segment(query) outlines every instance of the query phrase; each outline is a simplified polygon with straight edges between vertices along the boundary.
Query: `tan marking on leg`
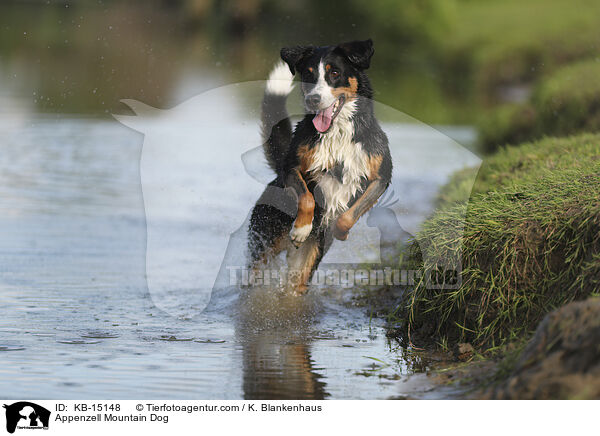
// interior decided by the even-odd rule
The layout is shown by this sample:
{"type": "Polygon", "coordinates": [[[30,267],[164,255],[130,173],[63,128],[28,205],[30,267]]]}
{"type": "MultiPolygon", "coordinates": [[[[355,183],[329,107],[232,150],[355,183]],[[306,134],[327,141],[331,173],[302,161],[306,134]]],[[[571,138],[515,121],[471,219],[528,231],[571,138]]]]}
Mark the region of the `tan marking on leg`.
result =
{"type": "Polygon", "coordinates": [[[333,234],[335,238],[339,240],[344,241],[348,238],[349,231],[356,222],[352,219],[352,215],[345,212],[339,216],[333,229],[333,234]]]}
{"type": "Polygon", "coordinates": [[[373,180],[379,178],[379,171],[383,160],[383,156],[379,155],[374,155],[369,158],[368,162],[369,174],[368,178],[369,180],[373,180]]]}
{"type": "MultiPolygon", "coordinates": [[[[349,230],[354,226],[362,214],[357,215],[356,211],[359,205],[368,197],[366,194],[374,190],[372,181],[379,179],[379,171],[384,157],[380,155],[374,155],[370,157],[369,156],[367,164],[369,171],[368,179],[371,183],[352,207],[338,217],[336,224],[333,230],[335,238],[342,241],[347,239],[349,230]]],[[[367,210],[371,208],[375,203],[369,205],[367,210]]]]}
{"type": "Polygon", "coordinates": [[[352,227],[355,223],[352,217],[352,215],[347,212],[344,212],[343,214],[339,216],[336,222],[336,226],[338,230],[342,233],[347,233],[352,227]]]}
{"type": "Polygon", "coordinates": [[[294,170],[298,172],[298,176],[302,182],[305,192],[299,196],[298,201],[298,211],[294,225],[296,227],[301,227],[312,223],[314,215],[315,203],[314,198],[312,194],[308,189],[303,177],[299,170],[294,170]]]}
{"type": "Polygon", "coordinates": [[[307,255],[304,265],[300,272],[300,279],[295,291],[297,294],[301,295],[306,293],[308,286],[308,281],[309,281],[312,269],[316,261],[319,251],[318,245],[315,244],[311,249],[307,255]]]}
{"type": "Polygon", "coordinates": [[[386,187],[382,187],[380,180],[376,179],[371,181],[368,187],[352,206],[352,207],[339,216],[333,229],[334,237],[340,240],[346,240],[348,236],[349,231],[360,218],[365,213],[377,202],[380,196],[384,191],[386,187]]]}
{"type": "Polygon", "coordinates": [[[313,195],[308,191],[299,197],[298,206],[298,211],[296,219],[294,223],[294,227],[302,227],[311,224],[313,220],[314,215],[315,201],[313,195]]]}
{"type": "Polygon", "coordinates": [[[294,175],[296,179],[294,183],[300,182],[301,184],[298,200],[298,208],[296,217],[292,230],[291,228],[290,237],[293,243],[297,248],[303,243],[310,234],[312,230],[312,223],[314,216],[315,201],[313,196],[310,192],[303,177],[299,169],[295,169],[295,174],[294,175]]]}

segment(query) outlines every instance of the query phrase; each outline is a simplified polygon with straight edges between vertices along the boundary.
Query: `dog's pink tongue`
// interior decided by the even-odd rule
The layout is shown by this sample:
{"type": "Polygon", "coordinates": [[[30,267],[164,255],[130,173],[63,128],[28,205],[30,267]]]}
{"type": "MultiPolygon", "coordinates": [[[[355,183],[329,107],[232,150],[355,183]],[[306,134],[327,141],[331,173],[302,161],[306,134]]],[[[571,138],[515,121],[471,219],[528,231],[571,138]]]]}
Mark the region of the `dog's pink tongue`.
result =
{"type": "Polygon", "coordinates": [[[333,112],[333,104],[325,109],[318,112],[316,116],[313,119],[313,123],[315,127],[319,132],[323,133],[327,131],[331,125],[333,112]]]}

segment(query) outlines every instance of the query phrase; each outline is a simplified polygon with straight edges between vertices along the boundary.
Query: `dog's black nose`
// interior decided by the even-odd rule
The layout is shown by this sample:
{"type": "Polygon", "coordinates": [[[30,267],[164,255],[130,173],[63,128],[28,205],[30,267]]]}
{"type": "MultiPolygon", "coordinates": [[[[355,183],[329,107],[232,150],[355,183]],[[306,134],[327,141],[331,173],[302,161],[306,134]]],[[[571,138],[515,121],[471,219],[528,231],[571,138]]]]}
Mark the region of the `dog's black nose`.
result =
{"type": "Polygon", "coordinates": [[[321,99],[319,94],[310,94],[305,97],[305,100],[307,108],[312,109],[317,109],[321,99]]]}

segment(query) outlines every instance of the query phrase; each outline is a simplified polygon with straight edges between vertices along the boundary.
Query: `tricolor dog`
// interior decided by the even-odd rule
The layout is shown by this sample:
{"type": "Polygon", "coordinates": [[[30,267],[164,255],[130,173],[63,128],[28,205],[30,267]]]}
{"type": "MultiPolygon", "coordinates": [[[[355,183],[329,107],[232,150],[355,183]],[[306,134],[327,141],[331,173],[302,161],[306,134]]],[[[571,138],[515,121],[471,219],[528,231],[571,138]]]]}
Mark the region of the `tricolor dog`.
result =
{"type": "Polygon", "coordinates": [[[366,73],[374,51],[371,39],[323,47],[303,46],[284,48],[280,52],[283,61],[274,68],[267,83],[262,106],[262,132],[266,159],[278,176],[268,186],[252,211],[249,228],[249,253],[251,267],[256,269],[283,250],[287,250],[288,282],[294,293],[304,294],[313,273],[335,237],[342,241],[346,239],[351,228],[377,201],[389,185],[392,174],[392,164],[387,138],[375,118],[372,99],[373,92],[366,73]],[[299,75],[306,114],[293,130],[285,107],[287,96],[292,91],[294,74],[299,75]]]}

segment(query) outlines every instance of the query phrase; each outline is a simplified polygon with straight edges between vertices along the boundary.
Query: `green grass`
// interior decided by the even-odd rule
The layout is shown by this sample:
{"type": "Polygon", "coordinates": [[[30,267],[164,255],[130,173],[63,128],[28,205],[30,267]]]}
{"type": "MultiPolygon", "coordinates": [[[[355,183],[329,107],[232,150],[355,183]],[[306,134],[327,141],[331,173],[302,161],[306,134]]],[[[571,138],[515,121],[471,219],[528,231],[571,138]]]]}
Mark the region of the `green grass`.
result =
{"type": "MultiPolygon", "coordinates": [[[[436,268],[427,259],[454,258],[463,223],[462,253],[462,283],[459,289],[441,290],[428,289],[425,283],[419,283],[412,292],[406,294],[397,312],[400,319],[405,320],[404,329],[415,337],[427,337],[441,343],[469,340],[479,347],[493,347],[518,339],[533,330],[546,313],[570,301],[592,295],[600,286],[600,135],[589,134],[568,138],[548,138],[538,142],[503,149],[485,161],[479,173],[468,204],[454,201],[464,195],[469,186],[463,182],[469,178],[468,170],[458,174],[452,180],[453,188],[446,188],[440,197],[438,212],[425,222],[418,238],[425,270],[436,268]]],[[[412,247],[409,263],[412,268],[421,261],[416,247],[412,247]]]]}
{"type": "Polygon", "coordinates": [[[501,106],[485,115],[479,123],[479,142],[483,151],[488,152],[492,151],[500,145],[517,143],[538,138],[543,134],[561,136],[586,131],[600,131],[600,60],[588,59],[562,67],[540,81],[535,88],[530,102],[522,105],[509,105],[501,106]]]}
{"type": "Polygon", "coordinates": [[[458,0],[457,5],[455,25],[440,48],[446,69],[453,72],[456,77],[470,77],[474,83],[481,99],[488,102],[496,100],[499,86],[529,82],[559,66],[577,59],[597,54],[600,37],[600,2],[593,0],[488,0],[484,1],[458,0]]]}

